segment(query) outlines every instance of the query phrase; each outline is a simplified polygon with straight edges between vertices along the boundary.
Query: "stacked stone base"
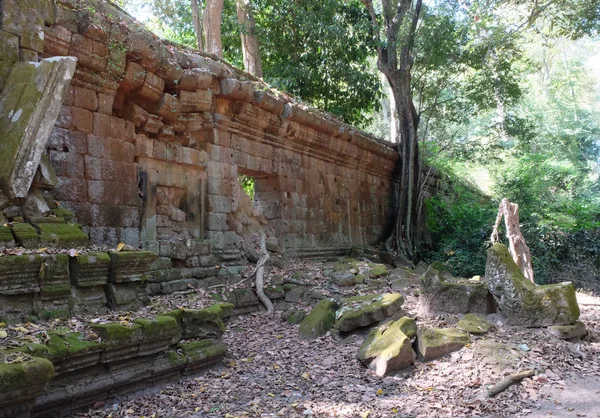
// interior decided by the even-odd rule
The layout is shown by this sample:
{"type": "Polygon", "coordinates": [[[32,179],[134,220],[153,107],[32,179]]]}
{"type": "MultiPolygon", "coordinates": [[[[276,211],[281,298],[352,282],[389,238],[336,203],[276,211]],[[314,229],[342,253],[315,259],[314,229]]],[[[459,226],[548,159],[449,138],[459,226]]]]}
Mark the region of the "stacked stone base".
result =
{"type": "Polygon", "coordinates": [[[138,390],[194,373],[203,368],[219,362],[226,354],[227,348],[220,338],[225,328],[223,321],[233,313],[233,304],[218,304],[202,310],[175,310],[151,319],[137,319],[133,325],[127,326],[115,323],[91,325],[91,329],[99,336],[99,340],[85,339],[81,333],[73,332],[66,333],[50,332],[47,339],[36,344],[29,344],[18,349],[0,351],[1,356],[17,355],[21,357],[20,362],[0,364],[0,387],[3,393],[12,395],[0,397],[0,418],[18,418],[63,416],[75,410],[118,395],[138,390]]]}

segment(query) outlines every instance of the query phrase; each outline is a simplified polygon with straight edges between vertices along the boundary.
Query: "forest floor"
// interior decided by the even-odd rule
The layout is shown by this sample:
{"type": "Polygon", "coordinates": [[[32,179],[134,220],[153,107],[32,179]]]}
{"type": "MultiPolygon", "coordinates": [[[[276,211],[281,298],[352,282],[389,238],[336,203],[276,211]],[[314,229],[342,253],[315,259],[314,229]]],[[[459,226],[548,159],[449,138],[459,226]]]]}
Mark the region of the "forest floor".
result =
{"type": "MultiPolygon", "coordinates": [[[[427,363],[417,362],[411,367],[384,378],[379,378],[359,362],[356,357],[364,335],[355,335],[338,342],[328,335],[313,341],[303,341],[298,336],[298,327],[281,320],[278,313],[269,316],[261,312],[232,319],[223,338],[230,350],[221,364],[198,375],[150,390],[135,393],[106,403],[101,403],[76,417],[260,417],[429,417],[600,417],[600,298],[579,293],[581,319],[589,330],[586,338],[575,342],[563,341],[549,335],[545,329],[529,329],[505,325],[500,314],[488,315],[497,327],[485,336],[472,336],[472,342],[461,350],[427,363]],[[536,369],[538,374],[508,388],[493,398],[487,398],[487,387],[500,381],[507,374],[526,369],[536,369]]],[[[418,311],[418,297],[408,294],[403,308],[407,315],[416,318],[418,325],[437,326],[451,326],[457,319],[452,317],[421,318],[418,311]]]]}

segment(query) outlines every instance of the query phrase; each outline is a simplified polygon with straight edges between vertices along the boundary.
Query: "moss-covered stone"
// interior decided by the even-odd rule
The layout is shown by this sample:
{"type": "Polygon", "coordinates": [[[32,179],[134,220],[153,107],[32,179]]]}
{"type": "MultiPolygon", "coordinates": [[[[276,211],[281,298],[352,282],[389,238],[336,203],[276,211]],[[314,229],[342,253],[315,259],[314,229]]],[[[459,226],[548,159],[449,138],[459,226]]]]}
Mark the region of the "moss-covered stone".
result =
{"type": "Polygon", "coordinates": [[[265,293],[271,300],[280,299],[284,297],[285,295],[285,291],[283,287],[284,286],[269,286],[264,289],[265,293]]]}
{"type": "Polygon", "coordinates": [[[0,391],[3,399],[17,400],[20,399],[31,399],[44,390],[47,385],[52,379],[54,375],[54,367],[52,363],[45,358],[34,357],[27,361],[11,363],[0,363],[0,391]]]}
{"type": "Polygon", "coordinates": [[[290,315],[287,319],[287,323],[291,325],[295,325],[301,323],[302,321],[307,315],[306,311],[299,309],[298,309],[290,315]]]}
{"type": "Polygon", "coordinates": [[[506,315],[508,324],[532,327],[539,327],[555,325],[568,325],[574,323],[578,318],[580,313],[576,297],[575,289],[571,283],[561,283],[549,285],[537,286],[523,276],[519,268],[512,258],[507,247],[499,243],[495,243],[488,251],[485,276],[484,280],[502,311],[506,315]]]}
{"type": "MultiPolygon", "coordinates": [[[[19,256],[8,256],[0,257],[0,295],[18,295],[30,293],[35,293],[39,292],[39,275],[42,263],[42,258],[38,255],[23,255],[19,256]]],[[[6,312],[10,310],[8,306],[2,306],[0,309],[6,312]]]]}
{"type": "Polygon", "coordinates": [[[586,335],[587,331],[584,323],[580,321],[576,321],[574,324],[568,325],[559,325],[548,327],[548,332],[552,335],[558,338],[566,340],[574,338],[580,338],[586,335]]]}
{"type": "Polygon", "coordinates": [[[187,358],[189,363],[198,362],[217,359],[225,355],[227,351],[227,347],[223,342],[212,339],[204,339],[204,340],[180,343],[176,346],[187,358]]]}
{"type": "Polygon", "coordinates": [[[81,287],[93,287],[106,284],[108,280],[110,258],[108,254],[104,252],[92,252],[85,254],[81,254],[75,257],[70,257],[69,261],[71,282],[76,286],[81,287]]]}
{"type": "Polygon", "coordinates": [[[84,246],[88,245],[88,236],[79,228],[71,224],[63,223],[40,223],[36,225],[40,232],[40,241],[42,245],[62,247],[62,248],[84,246]]]}
{"type": "Polygon", "coordinates": [[[15,239],[18,245],[30,249],[34,249],[39,248],[39,237],[37,232],[35,228],[30,224],[17,222],[11,225],[11,229],[15,239]]]}
{"type": "Polygon", "coordinates": [[[299,328],[299,334],[302,339],[314,339],[327,333],[335,325],[335,312],[339,305],[332,299],[324,299],[320,301],[302,321],[299,328]]]}
{"type": "Polygon", "coordinates": [[[66,209],[62,207],[58,207],[54,209],[53,208],[53,213],[56,217],[64,219],[67,222],[72,222],[74,218],[74,217],[73,213],[66,209]]]}
{"type": "Polygon", "coordinates": [[[369,270],[365,273],[367,277],[373,279],[388,275],[389,271],[385,265],[381,264],[370,263],[368,264],[369,270]]]}
{"type": "Polygon", "coordinates": [[[142,326],[138,324],[132,326],[128,326],[117,323],[109,323],[107,324],[91,324],[90,328],[99,335],[102,341],[108,343],[119,343],[121,342],[138,340],[142,333],[142,326]]]}
{"type": "Polygon", "coordinates": [[[460,349],[470,342],[469,335],[465,332],[455,328],[427,328],[423,327],[418,329],[417,334],[418,350],[424,361],[428,361],[445,355],[460,349]]]}
{"type": "Polygon", "coordinates": [[[159,337],[167,335],[171,338],[178,332],[178,324],[176,319],[170,316],[158,316],[154,319],[138,318],[133,321],[140,325],[142,333],[145,337],[159,337]]]}
{"type": "Polygon", "coordinates": [[[401,294],[391,294],[356,296],[343,300],[341,308],[337,311],[336,316],[337,320],[335,324],[335,328],[345,332],[373,324],[393,315],[400,311],[404,300],[401,294]]]}
{"type": "Polygon", "coordinates": [[[489,322],[486,318],[471,313],[464,316],[456,325],[457,328],[462,330],[471,334],[484,334],[488,332],[493,328],[493,324],[489,322]]]}
{"type": "Polygon", "coordinates": [[[410,365],[414,362],[416,355],[412,348],[410,337],[403,331],[405,330],[412,334],[416,328],[416,323],[410,318],[404,317],[399,320],[381,325],[371,330],[361,347],[358,356],[359,360],[381,377],[391,372],[402,369],[410,365]]]}
{"type": "Polygon", "coordinates": [[[3,225],[0,225],[0,245],[4,247],[13,247],[15,244],[11,228],[8,227],[3,225]]]}
{"type": "Polygon", "coordinates": [[[183,338],[187,339],[194,338],[220,338],[225,330],[225,326],[223,319],[229,317],[233,310],[233,305],[229,303],[219,303],[200,310],[187,309],[172,310],[163,314],[175,318],[183,331],[183,338]]]}
{"type": "Polygon", "coordinates": [[[0,353],[4,352],[7,353],[23,353],[35,357],[49,358],[50,355],[48,347],[46,345],[39,343],[28,343],[28,344],[15,348],[4,350],[0,350],[0,353]]]}
{"type": "Polygon", "coordinates": [[[144,281],[148,279],[148,275],[149,267],[157,257],[157,254],[151,251],[122,251],[118,252],[114,251],[109,253],[111,262],[110,267],[109,281],[113,283],[144,281]]]}
{"type": "Polygon", "coordinates": [[[68,332],[64,333],[52,332],[48,334],[49,338],[46,342],[46,346],[48,347],[48,358],[54,363],[59,363],[63,361],[67,358],[90,352],[101,351],[105,345],[94,341],[86,340],[83,334],[78,332],[68,332]]]}

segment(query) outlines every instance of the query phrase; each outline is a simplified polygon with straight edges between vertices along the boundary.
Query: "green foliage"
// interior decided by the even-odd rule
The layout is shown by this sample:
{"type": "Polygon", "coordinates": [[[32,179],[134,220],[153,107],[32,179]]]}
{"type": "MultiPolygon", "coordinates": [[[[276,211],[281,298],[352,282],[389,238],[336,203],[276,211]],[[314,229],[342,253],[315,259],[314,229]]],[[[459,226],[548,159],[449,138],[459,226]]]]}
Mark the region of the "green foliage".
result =
{"type": "Polygon", "coordinates": [[[456,174],[445,174],[447,190],[430,199],[426,200],[427,228],[431,235],[431,246],[424,249],[421,255],[427,262],[441,261],[453,275],[460,277],[471,277],[475,275],[483,275],[485,268],[487,243],[491,234],[497,211],[497,203],[485,196],[473,186],[463,181],[456,174]]]}
{"type": "Polygon", "coordinates": [[[251,200],[254,200],[255,190],[255,180],[253,177],[246,175],[240,175],[239,177],[238,175],[238,180],[241,186],[245,193],[249,196],[251,200]]]}

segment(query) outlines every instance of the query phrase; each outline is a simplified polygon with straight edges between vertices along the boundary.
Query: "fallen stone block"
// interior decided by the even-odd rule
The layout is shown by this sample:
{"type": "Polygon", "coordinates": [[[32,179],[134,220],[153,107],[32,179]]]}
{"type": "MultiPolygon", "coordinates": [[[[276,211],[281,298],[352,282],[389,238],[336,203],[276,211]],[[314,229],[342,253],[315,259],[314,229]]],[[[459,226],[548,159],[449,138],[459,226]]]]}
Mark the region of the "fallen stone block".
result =
{"type": "Polygon", "coordinates": [[[46,390],[47,386],[54,376],[54,367],[52,363],[46,359],[34,357],[29,360],[11,363],[0,363],[0,392],[2,395],[0,398],[0,411],[4,417],[28,417],[33,407],[35,398],[46,390]]]}
{"type": "Polygon", "coordinates": [[[484,334],[494,327],[486,318],[470,313],[461,318],[456,325],[457,328],[462,330],[471,334],[484,334]]]}
{"type": "Polygon", "coordinates": [[[486,314],[493,312],[494,302],[492,297],[489,292],[486,284],[475,280],[460,279],[445,277],[432,264],[420,278],[421,295],[420,298],[420,308],[425,315],[433,315],[441,312],[455,314],[465,314],[471,312],[486,314]]]}
{"type": "Polygon", "coordinates": [[[314,339],[326,334],[335,324],[336,315],[335,313],[339,305],[332,299],[325,299],[320,301],[302,321],[299,328],[299,334],[302,339],[314,339]]]}
{"type": "Polygon", "coordinates": [[[548,327],[547,329],[550,334],[560,339],[568,340],[574,338],[580,338],[586,335],[587,331],[584,323],[580,321],[576,321],[572,324],[568,325],[557,325],[548,327]]]}
{"type": "Polygon", "coordinates": [[[409,366],[414,362],[416,355],[412,347],[411,338],[406,334],[414,335],[416,332],[416,325],[415,321],[407,317],[400,318],[400,320],[386,323],[375,328],[368,334],[360,349],[358,356],[359,360],[380,377],[395,371],[400,370],[409,366]]]}
{"type": "Polygon", "coordinates": [[[574,286],[570,283],[562,283],[547,285],[536,285],[524,277],[519,268],[513,260],[506,246],[496,242],[488,251],[484,280],[502,312],[507,318],[507,324],[531,327],[542,327],[556,325],[568,325],[574,323],[579,317],[580,313],[574,286]]]}
{"type": "Polygon", "coordinates": [[[356,296],[343,300],[341,308],[336,312],[336,319],[335,328],[341,331],[345,332],[370,325],[396,314],[401,311],[401,307],[404,302],[402,295],[398,294],[388,294],[376,295],[356,296]]]}
{"type": "Polygon", "coordinates": [[[438,329],[428,328],[418,328],[417,335],[418,350],[424,361],[433,360],[460,349],[470,342],[469,336],[466,332],[453,328],[438,329]]]}

